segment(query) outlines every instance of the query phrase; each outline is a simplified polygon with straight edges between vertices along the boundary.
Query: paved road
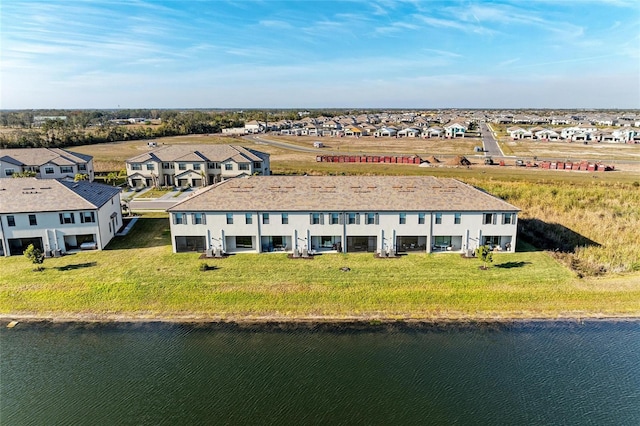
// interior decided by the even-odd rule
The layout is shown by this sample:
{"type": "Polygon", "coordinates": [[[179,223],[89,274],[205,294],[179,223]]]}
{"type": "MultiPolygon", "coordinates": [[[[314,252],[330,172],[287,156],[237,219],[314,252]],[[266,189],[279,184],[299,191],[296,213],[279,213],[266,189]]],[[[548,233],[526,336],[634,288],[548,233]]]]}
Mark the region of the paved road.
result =
{"type": "Polygon", "coordinates": [[[488,157],[497,158],[504,157],[504,154],[500,148],[498,143],[494,136],[493,132],[491,130],[485,122],[481,122],[480,127],[482,136],[483,146],[485,152],[485,156],[488,157]]]}

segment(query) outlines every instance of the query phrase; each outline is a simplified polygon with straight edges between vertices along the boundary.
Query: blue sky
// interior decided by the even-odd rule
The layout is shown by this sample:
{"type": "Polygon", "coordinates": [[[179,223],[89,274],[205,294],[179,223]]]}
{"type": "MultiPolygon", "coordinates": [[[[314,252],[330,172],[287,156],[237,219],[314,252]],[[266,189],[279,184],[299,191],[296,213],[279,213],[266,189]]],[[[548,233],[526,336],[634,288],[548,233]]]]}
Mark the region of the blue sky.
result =
{"type": "Polygon", "coordinates": [[[635,0],[459,1],[153,1],[5,0],[0,3],[0,109],[45,108],[324,108],[640,108],[640,2],[635,0]]]}

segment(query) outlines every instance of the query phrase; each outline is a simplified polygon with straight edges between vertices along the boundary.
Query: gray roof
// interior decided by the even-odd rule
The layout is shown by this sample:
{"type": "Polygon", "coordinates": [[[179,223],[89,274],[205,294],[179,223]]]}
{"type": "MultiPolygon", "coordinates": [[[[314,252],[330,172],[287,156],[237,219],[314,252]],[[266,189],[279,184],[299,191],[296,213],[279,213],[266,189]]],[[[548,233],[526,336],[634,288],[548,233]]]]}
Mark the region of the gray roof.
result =
{"type": "Polygon", "coordinates": [[[205,144],[195,145],[179,144],[181,145],[166,145],[140,155],[127,159],[126,162],[131,163],[142,163],[150,161],[164,162],[187,161],[194,161],[199,162],[203,161],[218,162],[225,161],[232,158],[235,162],[244,162],[263,161],[260,157],[256,155],[250,150],[241,146],[229,145],[209,145],[205,144]]]}
{"type": "Polygon", "coordinates": [[[120,192],[119,188],[107,185],[85,181],[71,182],[54,179],[16,178],[0,179],[0,212],[5,214],[81,210],[90,210],[98,208],[105,204],[120,192]]]}
{"type": "Polygon", "coordinates": [[[0,156],[2,160],[16,165],[39,166],[49,163],[60,165],[83,164],[93,160],[90,155],[80,154],[57,148],[14,148],[12,149],[0,149],[0,156]]]}
{"type": "Polygon", "coordinates": [[[216,185],[204,188],[187,199],[171,207],[168,211],[364,211],[518,211],[518,208],[500,199],[464,183],[454,179],[425,176],[251,176],[253,177],[231,179],[216,185]]]}

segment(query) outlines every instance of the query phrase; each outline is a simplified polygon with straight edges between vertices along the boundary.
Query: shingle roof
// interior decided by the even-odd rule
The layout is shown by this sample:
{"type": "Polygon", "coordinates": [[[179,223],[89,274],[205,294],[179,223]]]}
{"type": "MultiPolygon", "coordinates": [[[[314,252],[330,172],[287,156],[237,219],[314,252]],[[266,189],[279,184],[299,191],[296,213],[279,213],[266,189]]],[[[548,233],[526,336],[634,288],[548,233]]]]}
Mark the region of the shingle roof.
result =
{"type": "Polygon", "coordinates": [[[87,155],[72,152],[57,148],[15,148],[11,149],[0,149],[0,157],[5,161],[20,165],[36,166],[40,166],[48,163],[52,163],[58,165],[67,165],[81,163],[85,163],[91,161],[92,157],[87,155]],[[9,161],[9,158],[14,160],[9,161]]]}
{"type": "Polygon", "coordinates": [[[151,151],[125,160],[129,163],[142,163],[148,161],[170,162],[179,161],[205,161],[218,162],[232,159],[237,162],[262,161],[259,157],[244,147],[232,145],[184,145],[165,145],[151,151]]]}
{"type": "Polygon", "coordinates": [[[69,182],[51,179],[44,180],[33,178],[12,178],[10,179],[0,179],[0,213],[17,213],[63,211],[90,209],[94,209],[103,205],[120,192],[120,188],[107,185],[85,181],[75,182],[69,182]]]}
{"type": "Polygon", "coordinates": [[[440,179],[428,176],[253,176],[248,178],[232,179],[204,189],[170,208],[169,211],[328,211],[332,210],[349,211],[518,211],[518,208],[478,189],[454,179],[440,179]]]}

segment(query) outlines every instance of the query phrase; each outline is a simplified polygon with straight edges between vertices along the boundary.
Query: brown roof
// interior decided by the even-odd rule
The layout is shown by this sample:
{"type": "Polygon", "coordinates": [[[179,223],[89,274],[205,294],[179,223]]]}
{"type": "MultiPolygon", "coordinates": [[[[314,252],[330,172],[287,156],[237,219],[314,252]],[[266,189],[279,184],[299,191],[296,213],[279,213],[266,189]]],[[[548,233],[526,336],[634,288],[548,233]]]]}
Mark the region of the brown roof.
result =
{"type": "Polygon", "coordinates": [[[261,161],[261,158],[242,146],[228,145],[190,145],[183,144],[179,145],[166,145],[137,156],[125,160],[130,163],[141,163],[149,161],[167,162],[182,161],[207,161],[218,162],[232,159],[237,162],[261,161]]]}
{"type": "Polygon", "coordinates": [[[12,178],[8,179],[0,179],[0,213],[18,213],[63,211],[93,209],[101,206],[120,192],[119,188],[107,185],[85,181],[73,182],[51,179],[21,178],[12,178]]]}
{"type": "Polygon", "coordinates": [[[428,176],[251,176],[253,177],[231,179],[216,185],[207,187],[194,195],[170,208],[169,211],[328,211],[332,210],[349,211],[519,211],[516,207],[478,189],[454,179],[441,179],[428,176]]]}
{"type": "Polygon", "coordinates": [[[40,166],[49,163],[61,166],[61,165],[82,164],[86,163],[93,158],[87,155],[75,153],[57,148],[15,148],[13,149],[0,149],[0,158],[4,158],[3,162],[9,159],[13,159],[12,163],[19,163],[28,166],[40,166]]]}

